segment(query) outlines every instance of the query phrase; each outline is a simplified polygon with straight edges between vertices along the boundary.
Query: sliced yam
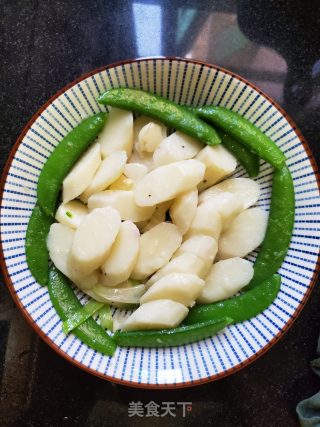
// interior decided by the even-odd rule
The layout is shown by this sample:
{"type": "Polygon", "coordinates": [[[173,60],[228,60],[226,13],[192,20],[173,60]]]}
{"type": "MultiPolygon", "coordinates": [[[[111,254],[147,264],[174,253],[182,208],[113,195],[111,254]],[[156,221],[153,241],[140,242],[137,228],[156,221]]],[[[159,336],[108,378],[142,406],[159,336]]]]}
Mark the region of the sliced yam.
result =
{"type": "Polygon", "coordinates": [[[93,194],[106,189],[110,185],[118,179],[121,175],[124,170],[126,163],[127,159],[127,155],[125,151],[117,151],[112,153],[107,157],[103,160],[101,164],[89,185],[86,189],[82,194],[80,198],[86,202],[89,197],[93,194]]]}
{"type": "Polygon", "coordinates": [[[115,286],[127,280],[130,276],[138,256],[140,240],[140,232],[133,222],[129,221],[125,221],[121,223],[119,231],[115,241],[107,258],[100,268],[102,273],[101,278],[103,286],[115,286]]]}
{"type": "Polygon", "coordinates": [[[101,163],[101,156],[100,145],[97,143],[95,143],[83,154],[68,174],[63,181],[63,185],[62,194],[63,203],[67,203],[71,200],[76,198],[87,188],[101,163]]]}
{"type": "Polygon", "coordinates": [[[71,280],[81,289],[88,289],[95,285],[98,281],[99,276],[97,270],[88,275],[80,277],[74,275],[73,271],[69,264],[69,256],[75,232],[74,230],[62,224],[55,223],[51,225],[47,240],[47,245],[50,257],[55,266],[66,276],[71,280]]]}
{"type": "Polygon", "coordinates": [[[260,189],[259,184],[255,181],[249,178],[229,178],[211,187],[204,191],[199,194],[199,204],[204,202],[214,195],[222,191],[231,193],[237,195],[241,199],[244,209],[246,209],[254,205],[257,201],[259,197],[260,193],[260,189]]]}
{"type": "Polygon", "coordinates": [[[184,273],[195,274],[201,278],[204,278],[208,272],[212,264],[212,262],[207,269],[205,260],[192,253],[187,253],[187,252],[173,258],[165,265],[160,269],[153,274],[146,283],[146,286],[149,287],[159,280],[163,277],[171,273],[184,273]]]}
{"type": "Polygon", "coordinates": [[[218,248],[218,244],[216,239],[212,237],[205,235],[198,234],[190,237],[184,241],[180,247],[175,254],[175,257],[178,257],[182,255],[187,253],[194,254],[202,260],[204,264],[201,274],[197,273],[201,278],[205,276],[208,272],[212,265],[215,258],[217,254],[218,248]]]}
{"type": "Polygon", "coordinates": [[[205,285],[202,289],[197,301],[205,304],[223,300],[229,298],[234,295],[250,282],[253,276],[253,266],[249,261],[236,257],[220,261],[214,264],[205,280],[205,285]]]}
{"type": "Polygon", "coordinates": [[[141,164],[145,166],[147,169],[149,171],[153,169],[153,157],[152,153],[142,152],[139,151],[139,147],[138,143],[135,143],[134,146],[132,154],[128,162],[128,164],[135,163],[141,164]]]}
{"type": "Polygon", "coordinates": [[[188,309],[183,304],[166,299],[162,299],[149,302],[142,305],[127,318],[123,324],[121,329],[126,331],[133,330],[155,329],[172,328],[177,327],[188,314],[188,309]]]}
{"type": "Polygon", "coordinates": [[[181,244],[182,239],[182,235],[174,224],[164,222],[157,225],[142,235],[140,239],[140,249],[138,259],[132,273],[132,278],[139,280],[143,280],[145,279],[163,266],[168,263],[174,253],[181,244]]]}
{"type": "Polygon", "coordinates": [[[134,144],[133,148],[132,155],[129,160],[129,164],[133,163],[137,163],[142,164],[150,171],[153,167],[153,154],[145,151],[140,150],[139,138],[139,134],[143,127],[151,122],[150,118],[145,116],[141,116],[134,120],[134,144]]]}
{"type": "Polygon", "coordinates": [[[203,147],[203,144],[199,141],[179,131],[173,133],[162,141],[158,147],[154,152],[153,156],[154,166],[155,168],[164,165],[182,160],[191,159],[197,155],[203,147]]]}
{"type": "Polygon", "coordinates": [[[196,158],[200,161],[202,161],[206,167],[205,175],[203,179],[198,186],[199,192],[211,186],[226,177],[230,175],[236,168],[237,163],[235,157],[221,145],[217,145],[215,146],[207,146],[201,150],[198,154],[196,158]]]}
{"type": "Polygon", "coordinates": [[[192,236],[200,234],[210,236],[217,240],[218,240],[223,227],[222,219],[219,213],[212,204],[206,203],[197,207],[195,216],[188,231],[185,236],[186,240],[187,239],[192,236]]]}
{"type": "Polygon", "coordinates": [[[110,185],[109,190],[125,190],[123,191],[133,190],[134,186],[134,182],[123,174],[117,179],[117,180],[110,185]]]}
{"type": "Polygon", "coordinates": [[[148,169],[144,164],[140,163],[129,163],[125,166],[124,171],[124,175],[130,179],[134,182],[138,182],[140,180],[148,173],[148,169]]]}
{"type": "Polygon", "coordinates": [[[96,193],[89,197],[88,202],[88,206],[89,210],[97,208],[105,207],[109,206],[117,210],[120,214],[122,220],[130,220],[134,222],[138,222],[143,221],[150,219],[155,210],[155,206],[151,206],[143,207],[137,205],[135,201],[134,193],[133,191],[115,190],[107,190],[102,192],[96,193]]]}
{"type": "Polygon", "coordinates": [[[133,123],[134,138],[134,142],[137,143],[138,141],[139,134],[143,127],[150,123],[152,120],[150,117],[144,116],[143,115],[136,118],[133,123]]]}
{"type": "Polygon", "coordinates": [[[74,238],[75,230],[63,224],[53,223],[50,228],[47,239],[47,245],[50,257],[50,258],[58,270],[60,270],[63,274],[69,278],[71,278],[71,274],[70,270],[68,266],[68,258],[72,244],[74,238]]]}
{"type": "Polygon", "coordinates": [[[218,247],[218,259],[224,259],[236,257],[243,257],[245,256],[259,246],[262,242],[264,238],[266,230],[268,218],[268,213],[259,208],[251,208],[242,212],[233,220],[228,229],[223,232],[219,240],[218,247]]]}
{"type": "Polygon", "coordinates": [[[143,126],[138,135],[138,139],[140,152],[146,152],[153,153],[157,148],[160,144],[165,137],[166,139],[166,127],[162,124],[157,123],[153,122],[150,122],[143,126]]]}
{"type": "Polygon", "coordinates": [[[104,262],[107,257],[119,231],[121,222],[120,214],[114,209],[110,207],[95,209],[88,214],[82,221],[75,233],[70,253],[69,260],[74,271],[78,275],[87,275],[99,267],[104,262]]]}
{"type": "Polygon", "coordinates": [[[176,198],[170,208],[170,216],[173,222],[178,228],[180,232],[184,235],[188,231],[195,216],[198,202],[198,189],[192,189],[182,194],[176,198]]]}
{"type": "Polygon", "coordinates": [[[149,173],[137,183],[134,191],[136,203],[140,206],[153,206],[176,197],[184,192],[191,190],[200,182],[204,175],[205,169],[203,163],[194,159],[190,159],[168,164],[155,169],[149,173]]]}
{"type": "Polygon", "coordinates": [[[202,206],[207,205],[211,205],[214,210],[220,214],[222,221],[223,229],[227,228],[235,217],[241,213],[244,209],[241,199],[235,194],[223,191],[220,191],[213,195],[207,200],[200,205],[202,206]]]}
{"type": "Polygon", "coordinates": [[[74,229],[78,228],[78,227],[83,219],[89,212],[87,207],[81,202],[77,200],[73,200],[65,204],[61,204],[56,211],[55,218],[58,222],[74,229]]]}
{"type": "Polygon", "coordinates": [[[193,306],[196,300],[200,294],[205,282],[196,275],[194,274],[172,273],[163,277],[152,285],[140,299],[140,305],[154,300],[165,299],[169,299],[173,301],[178,302],[188,307],[193,306]]]}
{"type": "Polygon", "coordinates": [[[98,269],[93,271],[93,272],[86,276],[74,276],[73,275],[72,280],[77,287],[83,291],[88,291],[86,290],[92,289],[92,287],[98,284],[100,276],[99,271],[98,269]]]}
{"type": "Polygon", "coordinates": [[[132,153],[133,143],[133,116],[132,112],[127,111],[113,107],[109,107],[109,114],[105,125],[98,137],[98,141],[101,145],[102,158],[105,158],[114,152],[119,151],[126,151],[128,157],[130,157],[132,153]]]}
{"type": "Polygon", "coordinates": [[[136,149],[136,144],[134,144],[133,150],[131,155],[128,161],[128,164],[132,163],[136,163],[143,164],[142,159],[138,153],[136,149]]]}
{"type": "Polygon", "coordinates": [[[142,227],[142,232],[144,233],[160,223],[165,222],[166,218],[166,214],[170,207],[172,203],[172,200],[171,200],[158,204],[152,216],[148,222],[143,226],[142,227]]]}

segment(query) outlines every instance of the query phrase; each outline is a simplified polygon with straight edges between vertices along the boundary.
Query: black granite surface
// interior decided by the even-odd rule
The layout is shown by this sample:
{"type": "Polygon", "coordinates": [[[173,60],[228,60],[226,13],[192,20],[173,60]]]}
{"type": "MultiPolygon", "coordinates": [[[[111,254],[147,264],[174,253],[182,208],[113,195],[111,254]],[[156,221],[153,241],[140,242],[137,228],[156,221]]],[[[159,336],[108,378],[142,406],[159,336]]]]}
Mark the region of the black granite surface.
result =
{"type": "MultiPolygon", "coordinates": [[[[136,0],[98,1],[80,0],[0,0],[0,134],[1,138],[0,165],[1,170],[12,146],[25,124],[43,103],[59,89],[79,75],[100,66],[123,59],[152,55],[168,55],[185,56],[217,64],[240,74],[254,83],[277,101],[294,119],[308,141],[315,156],[319,161],[320,113],[320,2],[316,0],[210,0],[136,0]]],[[[320,329],[319,288],[315,289],[301,315],[286,335],[266,354],[253,364],[234,375],[216,382],[190,389],[158,391],[132,389],[106,382],[91,376],[72,366],[58,356],[37,337],[27,325],[11,300],[2,280],[0,287],[0,426],[146,426],[171,425],[232,427],[237,426],[259,427],[270,426],[288,427],[297,425],[295,407],[298,401],[318,391],[320,383],[309,367],[309,361],[315,356],[316,342],[320,329]],[[163,418],[128,417],[128,402],[140,400],[145,403],[152,401],[192,402],[192,410],[183,417],[180,409],[175,418],[169,415],[163,418]]]]}

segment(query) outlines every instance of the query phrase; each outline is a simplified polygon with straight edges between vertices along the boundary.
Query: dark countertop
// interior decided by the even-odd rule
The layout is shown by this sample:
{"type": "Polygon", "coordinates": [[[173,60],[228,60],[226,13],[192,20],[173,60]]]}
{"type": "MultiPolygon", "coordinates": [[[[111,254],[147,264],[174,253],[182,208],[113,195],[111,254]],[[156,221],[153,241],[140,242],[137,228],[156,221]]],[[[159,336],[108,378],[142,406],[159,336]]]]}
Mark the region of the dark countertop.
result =
{"type": "MultiPolygon", "coordinates": [[[[320,108],[320,6],[318,0],[299,1],[289,0],[149,0],[88,1],[84,0],[0,0],[0,100],[1,170],[13,144],[26,123],[42,104],[59,89],[78,76],[97,67],[123,59],[153,55],[173,55],[201,60],[220,65],[240,74],[257,85],[282,106],[293,118],[309,143],[314,154],[319,162],[320,108]]],[[[308,365],[315,354],[317,337],[320,330],[319,287],[316,287],[301,315],[283,339],[256,362],[234,375],[218,381],[191,389],[155,391],[132,389],[100,380],[85,373],[63,360],[38,338],[25,322],[11,300],[2,280],[0,287],[0,426],[132,426],[185,425],[189,426],[212,425],[220,427],[243,426],[269,426],[288,427],[297,425],[295,407],[298,402],[319,390],[319,381],[308,365]],[[192,402],[192,409],[184,419],[179,410],[176,419],[169,415],[164,418],[128,418],[128,402],[140,400],[145,403],[152,401],[192,402]]]]}

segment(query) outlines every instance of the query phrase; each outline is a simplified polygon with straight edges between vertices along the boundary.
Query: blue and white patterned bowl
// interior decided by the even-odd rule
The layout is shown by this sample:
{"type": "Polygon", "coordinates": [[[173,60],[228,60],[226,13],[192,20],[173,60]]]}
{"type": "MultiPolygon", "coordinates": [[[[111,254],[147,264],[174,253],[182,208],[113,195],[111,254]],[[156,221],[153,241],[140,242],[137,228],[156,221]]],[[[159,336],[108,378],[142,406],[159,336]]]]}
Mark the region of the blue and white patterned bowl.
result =
{"type": "MultiPolygon", "coordinates": [[[[320,202],[315,163],[307,144],[290,118],[270,99],[254,86],[230,72],[211,65],[183,59],[168,59],[158,58],[123,62],[96,70],[80,78],[60,91],[44,105],[26,126],[14,147],[5,168],[2,181],[1,238],[4,262],[2,266],[7,284],[14,300],[34,330],[59,354],[71,362],[89,372],[105,379],[137,387],[179,387],[190,386],[217,379],[235,372],[256,359],[270,348],[286,331],[300,312],[306,301],[315,282],[319,249],[320,202]],[[240,324],[228,327],[223,333],[195,344],[163,349],[118,348],[113,358],[101,354],[88,347],[72,334],[66,336],[61,330],[61,322],[50,301],[47,289],[36,283],[27,266],[25,254],[25,237],[28,220],[36,200],[36,187],[39,174],[44,163],[56,145],[76,124],[89,115],[105,109],[96,102],[97,95],[110,88],[121,86],[133,87],[155,92],[178,102],[196,105],[215,104],[225,106],[243,115],[274,140],[287,156],[287,162],[294,179],[296,199],[296,211],[294,232],[288,254],[280,270],[282,278],[281,290],[275,302],[266,310],[255,318],[240,324]]],[[[268,210],[269,206],[272,174],[272,168],[263,161],[258,179],[262,192],[258,205],[268,210]]],[[[246,176],[245,171],[239,166],[234,176],[246,176]]],[[[248,258],[254,260],[255,252],[248,258]]]]}

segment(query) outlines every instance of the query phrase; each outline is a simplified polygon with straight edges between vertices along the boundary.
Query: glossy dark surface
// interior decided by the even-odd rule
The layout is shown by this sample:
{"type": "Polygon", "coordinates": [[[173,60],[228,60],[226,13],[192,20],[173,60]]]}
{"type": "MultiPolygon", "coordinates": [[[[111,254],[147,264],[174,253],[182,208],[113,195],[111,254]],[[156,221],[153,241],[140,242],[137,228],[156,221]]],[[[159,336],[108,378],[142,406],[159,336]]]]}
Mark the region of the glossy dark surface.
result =
{"type": "MultiPolygon", "coordinates": [[[[83,73],[108,63],[129,58],[152,55],[173,55],[198,59],[226,67],[256,84],[282,106],[292,116],[308,141],[315,156],[319,159],[320,111],[320,6],[317,0],[300,1],[290,0],[210,0],[94,1],[0,0],[0,99],[1,169],[4,164],[13,144],[26,123],[42,104],[59,89],[83,73]]],[[[271,426],[288,427],[297,425],[295,407],[298,401],[318,391],[320,383],[309,367],[309,362],[315,355],[317,337],[320,329],[319,288],[315,289],[300,317],[281,341],[258,361],[234,375],[216,382],[192,389],[155,391],[132,389],[102,381],[79,370],[59,357],[35,335],[14,306],[2,280],[0,287],[0,426],[145,426],[172,425],[233,427],[246,426],[271,426]],[[183,419],[181,409],[177,409],[177,416],[153,417],[128,417],[128,402],[140,400],[145,403],[152,401],[192,402],[192,409],[183,419]]]]}

